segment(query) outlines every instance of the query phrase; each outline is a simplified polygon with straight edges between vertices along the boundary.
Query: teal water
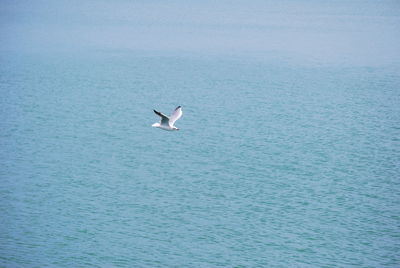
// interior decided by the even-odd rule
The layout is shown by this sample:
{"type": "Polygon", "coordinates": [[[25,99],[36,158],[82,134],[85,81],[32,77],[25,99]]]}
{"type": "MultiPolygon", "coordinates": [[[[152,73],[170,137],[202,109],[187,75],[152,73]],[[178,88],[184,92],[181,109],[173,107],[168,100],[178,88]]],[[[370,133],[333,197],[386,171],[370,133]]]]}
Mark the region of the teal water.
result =
{"type": "Polygon", "coordinates": [[[1,107],[0,134],[0,267],[400,267],[400,190],[399,186],[400,126],[400,75],[396,67],[331,66],[301,65],[275,60],[247,58],[158,55],[122,52],[110,53],[101,52],[84,56],[2,55],[0,70],[1,107]],[[184,116],[177,122],[180,132],[168,132],[150,127],[158,119],[152,108],[169,114],[178,104],[183,106],[184,116]]]}

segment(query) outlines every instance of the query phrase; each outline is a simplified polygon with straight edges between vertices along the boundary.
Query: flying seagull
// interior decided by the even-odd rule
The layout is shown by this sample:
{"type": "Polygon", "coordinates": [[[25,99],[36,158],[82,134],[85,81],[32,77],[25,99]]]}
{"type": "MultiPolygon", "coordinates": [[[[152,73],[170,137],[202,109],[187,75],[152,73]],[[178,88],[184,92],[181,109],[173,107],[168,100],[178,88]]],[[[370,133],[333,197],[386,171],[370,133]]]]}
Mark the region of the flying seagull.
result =
{"type": "Polygon", "coordinates": [[[155,110],[154,111],[157,115],[161,117],[161,119],[160,123],[155,123],[151,126],[154,127],[161,128],[161,129],[169,131],[178,130],[180,129],[176,127],[175,128],[174,123],[183,115],[181,106],[178,106],[173,112],[171,116],[169,117],[155,110]]]}

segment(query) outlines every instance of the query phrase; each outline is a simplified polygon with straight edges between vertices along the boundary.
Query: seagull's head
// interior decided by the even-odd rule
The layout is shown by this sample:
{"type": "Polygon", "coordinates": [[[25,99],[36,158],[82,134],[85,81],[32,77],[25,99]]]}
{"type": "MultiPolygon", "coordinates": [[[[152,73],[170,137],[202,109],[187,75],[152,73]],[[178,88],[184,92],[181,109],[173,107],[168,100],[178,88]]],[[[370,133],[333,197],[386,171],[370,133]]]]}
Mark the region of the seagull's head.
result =
{"type": "Polygon", "coordinates": [[[176,131],[180,130],[180,129],[174,126],[173,129],[174,130],[178,130],[176,131]]]}

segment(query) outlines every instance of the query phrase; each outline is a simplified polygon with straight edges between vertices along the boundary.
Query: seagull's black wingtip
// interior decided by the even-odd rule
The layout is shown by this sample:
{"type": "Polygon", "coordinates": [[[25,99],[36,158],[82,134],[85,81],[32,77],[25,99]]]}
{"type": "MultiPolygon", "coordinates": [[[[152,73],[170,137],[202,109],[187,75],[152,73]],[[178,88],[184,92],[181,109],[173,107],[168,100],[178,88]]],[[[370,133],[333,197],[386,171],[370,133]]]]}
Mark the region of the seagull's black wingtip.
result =
{"type": "Polygon", "coordinates": [[[175,110],[179,109],[180,108],[182,107],[180,106],[178,106],[178,108],[177,106],[175,110]]]}

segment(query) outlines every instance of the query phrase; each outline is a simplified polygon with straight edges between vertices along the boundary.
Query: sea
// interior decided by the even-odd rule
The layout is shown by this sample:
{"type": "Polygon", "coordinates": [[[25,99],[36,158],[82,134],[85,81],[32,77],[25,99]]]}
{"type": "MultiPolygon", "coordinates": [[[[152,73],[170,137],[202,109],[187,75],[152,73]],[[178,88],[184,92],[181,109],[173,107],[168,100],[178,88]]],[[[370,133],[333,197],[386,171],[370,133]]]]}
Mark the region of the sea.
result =
{"type": "Polygon", "coordinates": [[[0,70],[0,228],[0,267],[400,267],[400,89],[400,75],[398,67],[300,64],[275,58],[159,53],[121,50],[76,54],[2,54],[0,70]],[[183,108],[183,117],[175,123],[179,131],[170,132],[150,127],[159,120],[153,109],[169,114],[179,105],[183,108]]]}

